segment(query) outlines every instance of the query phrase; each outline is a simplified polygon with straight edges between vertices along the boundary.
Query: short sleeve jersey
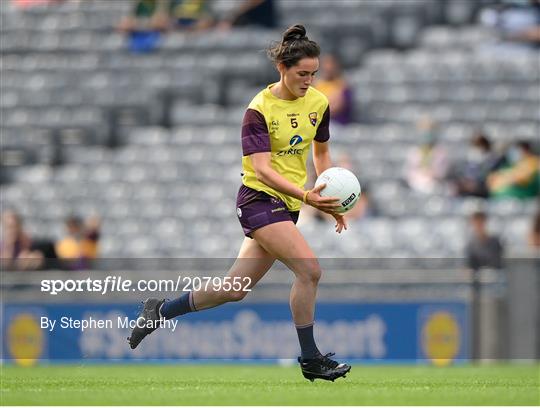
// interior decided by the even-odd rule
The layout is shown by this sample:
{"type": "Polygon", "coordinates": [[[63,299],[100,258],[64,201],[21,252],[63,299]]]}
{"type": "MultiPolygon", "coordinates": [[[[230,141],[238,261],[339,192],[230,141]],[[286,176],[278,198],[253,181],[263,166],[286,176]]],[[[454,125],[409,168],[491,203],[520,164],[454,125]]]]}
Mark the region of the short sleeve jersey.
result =
{"type": "Polygon", "coordinates": [[[308,156],[313,140],[323,143],[329,140],[329,110],[327,97],[319,91],[310,86],[305,96],[291,101],[278,98],[271,93],[272,84],[256,95],[249,105],[244,117],[242,126],[243,172],[242,181],[244,185],[258,191],[262,191],[283,201],[290,211],[299,211],[302,201],[277,191],[261,182],[257,178],[249,156],[254,153],[263,152],[271,152],[271,165],[274,170],[298,187],[303,188],[307,180],[307,172],[306,165],[308,156]]]}

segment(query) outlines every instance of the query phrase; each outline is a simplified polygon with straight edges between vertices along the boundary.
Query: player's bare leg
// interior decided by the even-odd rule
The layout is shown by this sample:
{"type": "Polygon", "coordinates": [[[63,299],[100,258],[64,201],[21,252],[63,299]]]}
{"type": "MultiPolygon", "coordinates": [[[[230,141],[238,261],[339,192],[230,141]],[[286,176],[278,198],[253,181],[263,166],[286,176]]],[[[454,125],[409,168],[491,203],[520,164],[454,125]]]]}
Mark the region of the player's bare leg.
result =
{"type": "Polygon", "coordinates": [[[266,273],[276,260],[254,240],[245,237],[237,259],[227,274],[228,277],[249,278],[249,284],[242,283],[241,289],[232,287],[228,290],[223,290],[223,285],[217,290],[211,284],[207,290],[200,290],[187,293],[171,302],[165,303],[165,299],[150,298],[143,302],[143,309],[137,320],[138,324],[133,330],[128,340],[131,348],[135,349],[145,337],[154,331],[164,319],[169,319],[190,312],[211,308],[230,301],[238,301],[244,298],[248,292],[243,289],[251,289],[266,273]]]}
{"type": "Polygon", "coordinates": [[[275,257],[271,256],[267,251],[263,249],[257,241],[249,238],[245,238],[235,262],[227,274],[234,282],[234,277],[245,278],[249,278],[249,284],[242,283],[242,291],[233,289],[229,290],[215,290],[210,287],[206,290],[201,290],[192,292],[193,303],[197,310],[207,309],[231,301],[240,301],[250,292],[243,290],[253,288],[257,283],[268,271],[275,261],[275,257]]]}
{"type": "Polygon", "coordinates": [[[291,222],[281,222],[268,225],[254,232],[253,236],[265,249],[285,264],[295,275],[295,280],[292,287],[290,297],[290,305],[294,322],[297,326],[301,326],[312,323],[314,319],[314,310],[318,283],[321,276],[321,269],[318,261],[313,252],[296,226],[291,222]]]}
{"type": "Polygon", "coordinates": [[[281,261],[291,269],[295,275],[295,280],[291,290],[290,299],[291,312],[297,329],[302,350],[302,356],[299,360],[303,375],[312,381],[317,378],[333,381],[337,378],[344,376],[350,371],[351,367],[345,364],[341,364],[329,358],[333,354],[322,355],[317,348],[313,336],[314,310],[318,283],[321,276],[321,269],[318,261],[305,239],[293,222],[286,221],[268,225],[255,231],[253,236],[266,251],[281,261]]]}

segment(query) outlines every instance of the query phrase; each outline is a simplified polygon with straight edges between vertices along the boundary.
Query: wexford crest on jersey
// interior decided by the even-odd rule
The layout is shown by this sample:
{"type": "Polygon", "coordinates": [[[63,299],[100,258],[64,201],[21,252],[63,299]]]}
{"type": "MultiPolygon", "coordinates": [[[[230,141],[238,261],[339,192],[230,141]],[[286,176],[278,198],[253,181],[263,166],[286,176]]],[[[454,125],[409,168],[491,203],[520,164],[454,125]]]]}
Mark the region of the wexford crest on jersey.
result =
{"type": "Polygon", "coordinates": [[[312,112],[308,114],[310,115],[309,116],[310,122],[313,126],[316,126],[317,122],[317,118],[318,116],[317,112],[312,112]]]}

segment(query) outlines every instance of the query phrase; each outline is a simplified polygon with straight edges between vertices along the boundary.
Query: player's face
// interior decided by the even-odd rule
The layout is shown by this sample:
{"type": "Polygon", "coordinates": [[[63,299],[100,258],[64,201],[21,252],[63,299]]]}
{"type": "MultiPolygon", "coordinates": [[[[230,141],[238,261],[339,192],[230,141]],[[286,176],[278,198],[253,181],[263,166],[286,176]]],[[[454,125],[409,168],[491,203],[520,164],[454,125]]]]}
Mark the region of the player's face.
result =
{"type": "Polygon", "coordinates": [[[283,76],[284,82],[290,93],[297,98],[305,96],[306,92],[313,82],[315,75],[319,68],[319,58],[303,58],[295,65],[284,71],[283,76]]]}

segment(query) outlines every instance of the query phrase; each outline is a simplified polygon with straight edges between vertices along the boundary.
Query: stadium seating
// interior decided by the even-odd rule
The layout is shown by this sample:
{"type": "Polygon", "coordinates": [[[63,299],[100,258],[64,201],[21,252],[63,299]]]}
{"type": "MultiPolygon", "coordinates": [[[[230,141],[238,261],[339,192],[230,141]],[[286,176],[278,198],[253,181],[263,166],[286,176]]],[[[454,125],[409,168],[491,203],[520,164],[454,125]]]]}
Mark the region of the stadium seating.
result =
{"type": "MultiPolygon", "coordinates": [[[[90,1],[19,11],[2,6],[1,99],[2,165],[7,183],[1,186],[3,207],[15,207],[25,217],[32,235],[60,237],[62,217],[72,212],[103,217],[102,257],[234,257],[242,236],[235,214],[235,196],[240,180],[240,124],[246,104],[263,85],[276,79],[276,73],[260,51],[280,32],[245,27],[229,34],[214,32],[193,36],[177,32],[165,38],[156,54],[133,55],[126,52],[124,39],[111,29],[126,11],[125,2],[90,1]]],[[[478,200],[461,200],[438,195],[426,196],[409,191],[400,180],[408,151],[416,142],[413,125],[416,118],[428,114],[439,122],[441,139],[452,157],[460,157],[471,134],[480,124],[496,142],[538,137],[540,96],[538,92],[538,53],[504,60],[481,50],[491,39],[490,31],[469,25],[478,5],[468,1],[443,2],[437,8],[431,0],[406,1],[284,0],[278,3],[286,24],[303,21],[323,44],[338,49],[355,92],[358,122],[335,134],[332,150],[349,152],[362,183],[368,184],[381,216],[353,223],[346,239],[337,238],[329,224],[308,220],[300,227],[321,257],[461,257],[468,230],[463,217],[478,206],[478,200]],[[331,33],[332,21],[339,21],[341,29],[331,33]]],[[[522,247],[535,203],[510,200],[486,204],[509,247],[522,247]]]]}

